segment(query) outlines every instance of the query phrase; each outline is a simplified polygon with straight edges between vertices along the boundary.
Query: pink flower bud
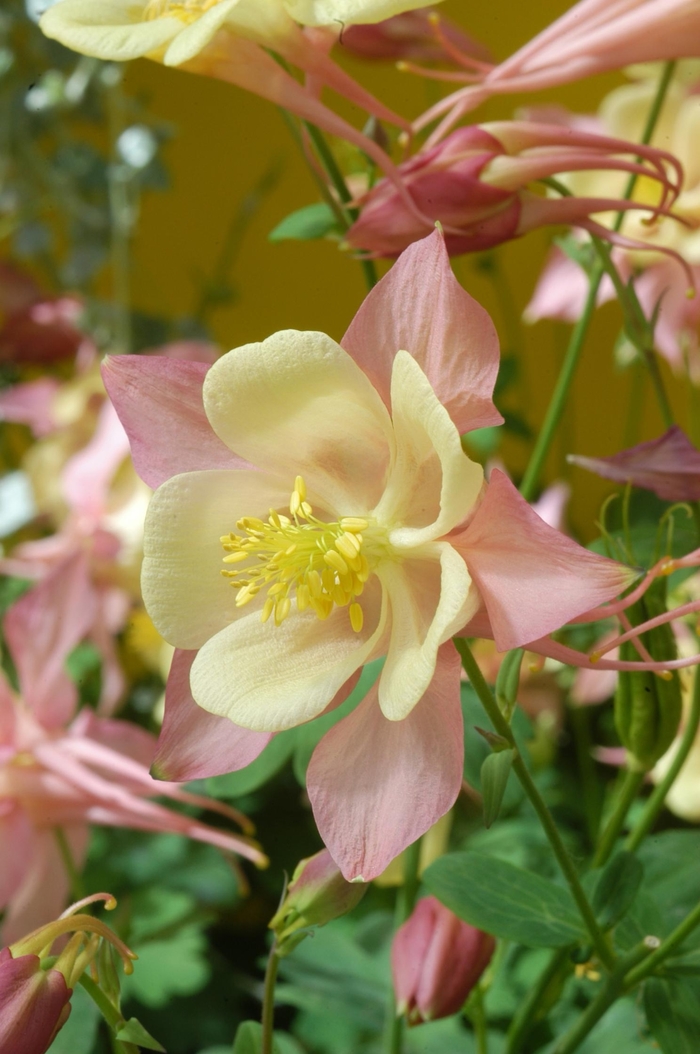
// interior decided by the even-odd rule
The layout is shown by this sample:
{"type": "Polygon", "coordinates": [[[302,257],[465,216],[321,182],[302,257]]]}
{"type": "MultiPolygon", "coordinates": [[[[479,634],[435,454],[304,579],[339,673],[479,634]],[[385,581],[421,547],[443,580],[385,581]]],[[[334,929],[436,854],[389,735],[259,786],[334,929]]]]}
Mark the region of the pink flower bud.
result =
{"type": "Polygon", "coordinates": [[[0,1050],[5,1054],[44,1054],[70,1014],[70,998],[72,993],[62,973],[53,969],[42,970],[39,956],[30,954],[14,958],[9,948],[2,948],[0,952],[0,1050]]]}
{"type": "Polygon", "coordinates": [[[391,949],[392,970],[398,1013],[406,1014],[409,1024],[413,1025],[451,1015],[459,1010],[491,959],[495,946],[493,937],[461,921],[435,898],[430,896],[419,901],[410,917],[396,932],[391,949]]]}
{"type": "Polygon", "coordinates": [[[409,60],[425,62],[455,62],[451,55],[446,49],[444,40],[450,49],[458,50],[464,56],[469,56],[487,62],[491,57],[487,49],[451,21],[440,17],[437,23],[432,9],[426,8],[402,13],[378,23],[367,25],[352,25],[345,28],[340,35],[340,42],[343,47],[364,58],[375,60],[409,60]]]}
{"type": "Polygon", "coordinates": [[[283,903],[271,921],[270,926],[276,933],[280,954],[285,954],[293,949],[304,934],[298,932],[312,926],[321,926],[351,911],[362,898],[367,888],[366,884],[361,882],[350,883],[343,877],[328,850],[325,849],[309,858],[302,860],[296,868],[283,903]],[[282,947],[293,938],[293,942],[282,947]]]}

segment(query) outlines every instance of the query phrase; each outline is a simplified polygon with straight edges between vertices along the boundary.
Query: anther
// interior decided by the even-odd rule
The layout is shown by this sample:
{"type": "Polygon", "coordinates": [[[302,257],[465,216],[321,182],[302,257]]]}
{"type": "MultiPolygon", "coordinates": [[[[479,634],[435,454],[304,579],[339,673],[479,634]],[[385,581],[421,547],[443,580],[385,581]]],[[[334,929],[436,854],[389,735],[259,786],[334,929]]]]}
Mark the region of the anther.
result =
{"type": "Polygon", "coordinates": [[[348,566],[339,553],[335,550],[331,548],[324,556],[324,560],[328,565],[336,570],[341,574],[348,574],[348,566]]]}
{"type": "Polygon", "coordinates": [[[351,625],[354,631],[358,633],[362,630],[364,621],[363,609],[359,603],[353,602],[348,609],[351,625]]]}

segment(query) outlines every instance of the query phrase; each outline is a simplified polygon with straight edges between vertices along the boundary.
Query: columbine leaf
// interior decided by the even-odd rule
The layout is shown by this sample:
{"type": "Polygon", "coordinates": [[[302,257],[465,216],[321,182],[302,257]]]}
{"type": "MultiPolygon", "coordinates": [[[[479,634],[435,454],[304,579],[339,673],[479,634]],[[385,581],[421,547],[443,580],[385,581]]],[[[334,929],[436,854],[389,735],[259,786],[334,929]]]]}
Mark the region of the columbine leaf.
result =
{"type": "Polygon", "coordinates": [[[644,1005],[649,1027],[663,1054],[696,1054],[700,1047],[700,980],[687,978],[669,980],[658,978],[652,978],[644,984],[644,1005]]]}
{"type": "Polygon", "coordinates": [[[592,905],[601,925],[605,929],[610,928],[626,914],[637,896],[644,874],[644,866],[633,854],[626,852],[619,852],[609,862],[599,875],[593,894],[592,905]]]}
{"type": "Polygon", "coordinates": [[[118,1040],[135,1044],[146,1049],[161,1052],[165,1054],[165,1048],[149,1034],[142,1024],[135,1018],[131,1018],[126,1023],[115,1035],[118,1040]]]}
{"type": "Polygon", "coordinates": [[[499,751],[491,754],[484,761],[481,768],[481,780],[483,803],[484,825],[488,829],[498,817],[515,755],[515,751],[511,749],[499,751]]]}
{"type": "Polygon", "coordinates": [[[457,915],[465,921],[491,934],[530,946],[558,947],[581,940],[585,935],[576,907],[568,891],[548,880],[498,859],[473,852],[448,854],[433,863],[423,875],[427,888],[457,915]]]}
{"type": "Polygon", "coordinates": [[[317,203],[302,208],[285,217],[268,235],[269,240],[274,242],[285,240],[314,240],[322,238],[337,230],[337,220],[331,208],[326,203],[317,203]]]}

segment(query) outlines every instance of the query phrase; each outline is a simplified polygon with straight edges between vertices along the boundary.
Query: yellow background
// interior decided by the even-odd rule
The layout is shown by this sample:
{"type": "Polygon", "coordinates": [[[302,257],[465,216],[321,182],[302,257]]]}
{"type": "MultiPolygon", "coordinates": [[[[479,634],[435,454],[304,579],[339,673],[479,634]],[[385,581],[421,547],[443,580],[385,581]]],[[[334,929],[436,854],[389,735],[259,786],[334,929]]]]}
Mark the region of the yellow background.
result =
{"type": "MultiPolygon", "coordinates": [[[[128,67],[125,90],[146,97],[150,113],[176,126],[176,135],[164,150],[173,183],[171,191],[145,196],[133,252],[132,296],[136,308],[172,316],[191,310],[203,278],[211,274],[232,217],[244,196],[278,158],[283,166],[282,177],[254,217],[244,237],[233,276],[237,292],[235,303],[216,309],[211,319],[217,341],[227,349],[285,328],[320,329],[339,339],[363,298],[364,286],[359,265],[328,242],[269,242],[266,235],[289,212],[318,199],[313,182],[278,112],[268,103],[235,87],[140,60],[128,67]]],[[[567,469],[563,456],[569,452],[608,456],[625,443],[631,376],[613,366],[612,349],[621,319],[616,305],[599,310],[591,331],[565,422],[548,464],[548,479],[568,474],[574,488],[570,524],[585,538],[595,533],[593,522],[608,485],[580,469],[567,469]]],[[[449,0],[439,7],[490,47],[497,59],[506,57],[569,6],[559,0],[540,0],[534,5],[514,0],[494,0],[480,4],[449,0]]],[[[541,423],[570,327],[545,322],[522,328],[521,411],[535,429],[541,423]]],[[[400,113],[413,118],[436,98],[436,86],[395,70],[392,65],[349,60],[343,62],[359,80],[400,113]]],[[[613,73],[532,98],[517,95],[493,101],[476,112],[474,120],[512,117],[516,108],[532,101],[558,101],[581,111],[594,110],[600,97],[622,80],[613,73]]],[[[532,294],[551,233],[540,232],[503,247],[501,254],[518,316],[532,294]]],[[[464,287],[491,311],[505,349],[504,323],[489,282],[477,269],[473,257],[455,259],[454,268],[464,287]]],[[[633,441],[658,436],[664,430],[650,390],[646,391],[633,441]]],[[[680,424],[689,425],[689,395],[686,380],[674,380],[663,370],[680,424]]],[[[528,447],[521,440],[509,439],[501,449],[510,472],[519,474],[527,461],[528,447]]],[[[359,126],[365,117],[341,102],[340,110],[359,126]]]]}

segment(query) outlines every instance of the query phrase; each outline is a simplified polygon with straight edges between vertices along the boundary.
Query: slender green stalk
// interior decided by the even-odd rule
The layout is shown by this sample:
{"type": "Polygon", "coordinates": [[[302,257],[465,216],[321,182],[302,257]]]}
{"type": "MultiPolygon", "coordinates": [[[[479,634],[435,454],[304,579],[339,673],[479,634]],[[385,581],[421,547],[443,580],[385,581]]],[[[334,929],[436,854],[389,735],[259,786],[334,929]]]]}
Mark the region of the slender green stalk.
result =
{"type": "Polygon", "coordinates": [[[667,795],[684,764],[694,744],[700,723],[700,673],[696,666],[691,702],[685,726],[675,755],[667,771],[650,796],[638,821],[629,835],[624,845],[625,850],[634,852],[652,828],[663,807],[667,795]]]}
{"type": "Polygon", "coordinates": [[[625,979],[626,988],[632,987],[653,973],[685,940],[700,924],[700,903],[692,911],[643,963],[630,970],[625,979]]]}
{"type": "Polygon", "coordinates": [[[573,733],[573,737],[580,777],[581,798],[587,834],[591,849],[596,845],[600,822],[601,798],[593,754],[593,745],[590,726],[590,712],[588,706],[570,706],[568,712],[569,720],[573,733]]]}
{"type": "Polygon", "coordinates": [[[625,978],[626,973],[642,960],[650,956],[656,944],[655,938],[647,938],[620,960],[611,974],[603,984],[596,996],[579,1018],[575,1024],[554,1047],[550,1054],[572,1054],[576,1050],[609,1008],[626,991],[625,978]]]}
{"type": "MultiPolygon", "coordinates": [[[[556,431],[561,420],[583,348],[595,307],[597,294],[604,272],[603,265],[599,259],[594,263],[589,280],[589,289],[583,312],[573,330],[561,370],[540,432],[520,487],[521,492],[527,501],[533,498],[556,431]]],[[[675,67],[674,61],[665,64],[654,99],[649,112],[641,140],[642,145],[647,145],[652,138],[675,67]]],[[[638,177],[633,173],[628,181],[623,199],[631,198],[638,177]]],[[[624,212],[619,212],[613,230],[620,231],[624,218],[624,212]]]]}
{"type": "MultiPolygon", "coordinates": [[[[421,846],[421,838],[405,849],[403,873],[403,882],[397,892],[394,922],[395,931],[408,919],[414,908],[420,881],[419,876],[419,869],[421,846]]],[[[392,985],[387,1005],[385,1039],[387,1054],[401,1054],[403,1046],[404,1022],[402,1016],[397,1016],[395,998],[392,985]]]]}
{"type": "Polygon", "coordinates": [[[273,1054],[274,1028],[275,988],[280,958],[277,953],[277,943],[275,939],[271,947],[268,959],[264,983],[264,992],[262,1012],[262,1037],[261,1054],[273,1054]]]}
{"type": "Polygon", "coordinates": [[[635,799],[644,782],[645,775],[644,771],[626,769],[623,778],[621,787],[616,799],[613,810],[604,829],[592,860],[592,868],[602,867],[606,863],[610,856],[625,822],[630,806],[635,799]]]}
{"type": "Polygon", "coordinates": [[[86,891],[82,876],[74,861],[73,855],[64,830],[60,827],[54,827],[54,833],[62,860],[68,876],[70,884],[71,896],[74,901],[82,900],[86,895],[86,891]]]}
{"type": "Polygon", "coordinates": [[[538,817],[587,929],[599,959],[605,968],[611,970],[615,960],[610,945],[597,921],[574,866],[550,812],[520,755],[510,726],[501,712],[491,691],[482,674],[465,638],[455,638],[454,641],[469,679],[497,733],[507,740],[515,752],[513,769],[538,817]]]}
{"type": "Polygon", "coordinates": [[[111,1043],[115,1054],[138,1054],[138,1047],[131,1043],[117,1039],[115,1034],[125,1023],[123,1016],[118,1008],[112,1003],[101,989],[86,972],[80,976],[79,982],[98,1008],[102,1016],[109,1027],[111,1043]]]}
{"type": "Polygon", "coordinates": [[[484,1006],[483,990],[479,984],[473,991],[468,1006],[468,1015],[474,1029],[474,1033],[476,1044],[476,1054],[489,1054],[489,1049],[487,1023],[487,1019],[484,1006]]]}
{"type": "Polygon", "coordinates": [[[540,1008],[545,994],[550,985],[560,973],[569,968],[569,959],[570,947],[555,950],[526,999],[521,1005],[512,1021],[507,1034],[507,1041],[506,1054],[518,1054],[540,1008]]]}
{"type": "Polygon", "coordinates": [[[120,161],[117,152],[117,142],[124,128],[124,103],[120,79],[107,90],[107,103],[112,153],[107,173],[111,228],[110,258],[111,264],[113,301],[115,314],[114,329],[114,350],[120,353],[130,353],[132,344],[130,294],[130,271],[131,267],[130,248],[132,204],[130,200],[129,187],[131,176],[127,166],[120,161]]]}

